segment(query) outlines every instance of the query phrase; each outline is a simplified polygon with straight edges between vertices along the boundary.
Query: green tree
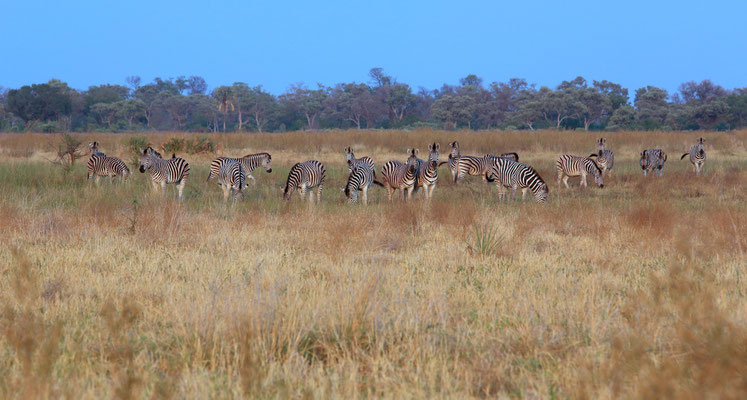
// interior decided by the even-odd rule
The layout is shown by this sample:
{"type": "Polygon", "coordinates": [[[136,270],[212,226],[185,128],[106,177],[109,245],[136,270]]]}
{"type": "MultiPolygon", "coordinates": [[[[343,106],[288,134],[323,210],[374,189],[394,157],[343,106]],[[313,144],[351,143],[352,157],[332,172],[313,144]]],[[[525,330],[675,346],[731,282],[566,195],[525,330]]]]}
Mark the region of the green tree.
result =
{"type": "Polygon", "coordinates": [[[213,97],[216,103],[218,109],[223,115],[223,132],[227,131],[226,130],[226,122],[229,111],[234,111],[235,109],[234,102],[235,104],[235,94],[232,88],[233,87],[223,86],[216,88],[213,92],[213,97]]]}
{"type": "Polygon", "coordinates": [[[139,119],[145,117],[145,104],[141,100],[135,99],[127,99],[113,104],[117,110],[117,116],[128,122],[128,130],[132,131],[132,126],[133,120],[139,119]]]}
{"type": "Polygon", "coordinates": [[[55,120],[64,116],[69,116],[72,110],[72,99],[70,93],[65,91],[60,85],[50,84],[36,84],[29,86],[24,86],[19,89],[9,91],[7,97],[7,109],[19,118],[24,122],[29,132],[37,122],[44,121],[55,120]]]}
{"type": "Polygon", "coordinates": [[[611,130],[632,129],[635,127],[636,119],[636,115],[635,110],[631,105],[625,104],[616,109],[612,114],[608,121],[607,129],[611,130]]]}
{"type": "Polygon", "coordinates": [[[653,129],[660,128],[665,121],[669,112],[669,105],[667,102],[668,94],[666,90],[651,86],[647,86],[636,90],[634,104],[638,115],[638,119],[641,123],[644,129],[653,129]]]}
{"type": "Polygon", "coordinates": [[[468,123],[472,115],[472,104],[471,100],[468,96],[452,95],[445,95],[435,101],[431,109],[431,114],[434,119],[441,122],[452,129],[456,130],[459,123],[468,123]]]}
{"type": "Polygon", "coordinates": [[[117,103],[96,103],[90,107],[90,111],[91,115],[95,116],[99,123],[106,124],[107,128],[110,129],[117,116],[119,110],[118,109],[117,103]]]}

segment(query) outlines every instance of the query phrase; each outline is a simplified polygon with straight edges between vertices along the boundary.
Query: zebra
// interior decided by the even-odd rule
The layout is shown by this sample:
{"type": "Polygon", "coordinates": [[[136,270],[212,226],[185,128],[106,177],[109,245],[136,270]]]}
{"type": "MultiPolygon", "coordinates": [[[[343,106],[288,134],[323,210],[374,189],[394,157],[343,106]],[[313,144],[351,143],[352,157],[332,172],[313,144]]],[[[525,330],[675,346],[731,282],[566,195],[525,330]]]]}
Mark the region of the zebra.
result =
{"type": "Polygon", "coordinates": [[[228,201],[231,192],[234,192],[234,201],[237,199],[243,199],[244,195],[243,189],[246,187],[245,182],[247,176],[244,170],[243,165],[240,161],[236,160],[230,162],[224,162],[220,167],[218,173],[218,180],[223,189],[224,195],[224,201],[228,201]]]}
{"type": "Polygon", "coordinates": [[[517,163],[519,158],[517,153],[503,153],[499,156],[491,154],[487,154],[481,157],[473,156],[467,156],[461,155],[456,158],[456,173],[455,182],[461,182],[466,175],[481,176],[483,181],[488,181],[487,177],[487,173],[491,166],[494,159],[501,158],[508,159],[517,163]]]}
{"type": "Polygon", "coordinates": [[[653,170],[655,176],[663,176],[663,168],[664,164],[667,160],[667,156],[665,152],[660,149],[648,149],[641,152],[641,156],[639,162],[643,172],[644,177],[653,170]]]}
{"type": "MultiPolygon", "coordinates": [[[[351,147],[346,147],[345,149],[346,161],[348,161],[349,173],[352,172],[353,168],[361,163],[365,163],[370,166],[371,172],[375,170],[375,164],[372,158],[367,156],[361,157],[360,159],[356,159],[351,147]]],[[[374,172],[374,177],[376,173],[374,172]]]]}
{"type": "Polygon", "coordinates": [[[139,172],[144,173],[147,169],[150,175],[154,191],[157,191],[160,183],[162,193],[165,192],[165,184],[172,183],[176,184],[178,192],[178,199],[182,201],[183,195],[183,190],[190,172],[190,166],[184,159],[176,157],[166,160],[160,157],[159,154],[149,147],[141,152],[139,172]]]}
{"type": "Polygon", "coordinates": [[[696,176],[700,176],[703,167],[706,159],[706,154],[704,148],[704,139],[699,137],[697,144],[691,147],[688,153],[684,153],[681,157],[681,160],[689,154],[689,159],[693,166],[696,176]]]}
{"type": "Polygon", "coordinates": [[[427,163],[421,159],[417,159],[418,167],[418,172],[416,180],[415,191],[422,187],[424,192],[424,198],[427,199],[432,198],[432,193],[436,186],[438,179],[438,173],[437,169],[438,165],[438,160],[440,145],[434,142],[433,144],[428,145],[429,155],[427,163]]]}
{"type": "Polygon", "coordinates": [[[522,201],[524,200],[529,189],[538,203],[546,203],[549,191],[548,187],[536,170],[525,164],[513,161],[507,158],[493,158],[491,167],[487,173],[488,179],[496,181],[496,185],[499,193],[499,199],[503,201],[504,195],[504,187],[511,187],[511,200],[514,199],[517,187],[522,189],[522,201]]]}
{"type": "Polygon", "coordinates": [[[353,161],[348,160],[348,165],[351,170],[345,188],[343,190],[347,198],[350,203],[358,203],[358,191],[362,191],[362,201],[364,205],[367,205],[367,191],[373,183],[383,186],[381,183],[375,180],[374,173],[369,164],[364,162],[360,162],[356,165],[353,165],[353,161]]]}
{"type": "MultiPolygon", "coordinates": [[[[283,196],[284,200],[289,200],[294,190],[298,191],[302,200],[305,200],[305,195],[307,190],[317,187],[317,203],[321,200],[322,187],[326,176],[326,170],[324,166],[321,162],[314,160],[305,161],[292,166],[287,179],[286,185],[283,189],[283,196]]],[[[314,192],[310,191],[309,198],[310,202],[314,203],[314,192]]]]}
{"type": "Polygon", "coordinates": [[[107,156],[103,153],[96,151],[92,151],[92,154],[87,163],[87,180],[89,180],[93,177],[98,186],[100,177],[108,176],[112,183],[115,176],[121,177],[122,181],[126,180],[130,174],[130,171],[126,164],[119,158],[107,156]]]}
{"type": "MultiPolygon", "coordinates": [[[[271,154],[264,152],[263,153],[249,154],[240,158],[218,157],[211,161],[207,182],[217,177],[220,169],[225,163],[231,163],[237,161],[241,163],[247,179],[251,179],[254,185],[256,184],[256,180],[252,175],[253,170],[261,166],[265,169],[267,173],[272,173],[271,158],[271,154]]],[[[248,182],[245,180],[244,188],[248,187],[248,182]]]]}
{"type": "Polygon", "coordinates": [[[611,150],[605,149],[606,139],[602,137],[598,139],[597,143],[598,147],[598,154],[591,154],[588,158],[592,158],[596,157],[596,162],[602,171],[603,175],[611,175],[612,170],[614,163],[614,154],[611,150]]]}
{"type": "Polygon", "coordinates": [[[95,155],[100,156],[106,156],[106,154],[102,152],[99,152],[98,147],[99,143],[96,141],[89,143],[89,147],[90,155],[93,156],[95,155]]]}
{"type": "Polygon", "coordinates": [[[567,189],[571,186],[568,185],[568,177],[581,176],[580,186],[587,187],[587,175],[593,176],[596,184],[601,188],[604,188],[602,172],[594,160],[578,156],[568,155],[561,155],[556,162],[557,178],[557,183],[560,187],[561,179],[567,189]]]}
{"type": "Polygon", "coordinates": [[[443,165],[448,163],[448,168],[452,174],[452,178],[454,182],[456,182],[457,176],[457,162],[460,155],[460,150],[458,141],[454,141],[449,143],[450,147],[450,153],[449,151],[448,161],[446,161],[439,163],[439,167],[443,165]]]}
{"type": "Polygon", "coordinates": [[[391,202],[394,191],[398,189],[402,190],[403,198],[411,199],[416,184],[417,176],[419,172],[419,165],[417,160],[418,149],[408,149],[409,156],[405,164],[398,161],[388,161],[382,168],[381,173],[383,177],[381,183],[387,190],[388,198],[391,202]]]}

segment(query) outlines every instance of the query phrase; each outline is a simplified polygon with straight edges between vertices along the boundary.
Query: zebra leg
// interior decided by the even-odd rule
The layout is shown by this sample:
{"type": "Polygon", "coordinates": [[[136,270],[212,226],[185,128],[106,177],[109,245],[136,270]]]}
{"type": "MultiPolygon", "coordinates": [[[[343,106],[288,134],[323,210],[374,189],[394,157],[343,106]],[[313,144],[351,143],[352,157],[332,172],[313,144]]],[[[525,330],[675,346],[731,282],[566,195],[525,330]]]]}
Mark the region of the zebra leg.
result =
{"type": "Polygon", "coordinates": [[[431,200],[433,196],[433,192],[436,186],[435,184],[429,186],[429,197],[431,200]]]}
{"type": "MultiPolygon", "coordinates": [[[[186,184],[186,180],[185,179],[181,179],[183,180],[177,185],[178,193],[178,199],[181,201],[183,198],[183,191],[186,184]]],[[[164,188],[165,188],[165,183],[161,186],[164,188]]]]}
{"type": "Polygon", "coordinates": [[[564,184],[566,189],[569,189],[570,187],[568,183],[569,176],[565,175],[562,180],[564,184]]]}
{"type": "Polygon", "coordinates": [[[393,200],[393,196],[395,189],[392,187],[387,183],[387,188],[386,186],[388,197],[388,199],[391,203],[393,200]]]}
{"type": "Polygon", "coordinates": [[[516,185],[512,185],[511,188],[511,196],[510,200],[513,202],[515,201],[516,187],[516,185]]]}
{"type": "Polygon", "coordinates": [[[306,196],[306,188],[305,186],[301,186],[298,190],[299,190],[299,194],[302,201],[304,201],[306,196]]]}
{"type": "Polygon", "coordinates": [[[157,182],[153,180],[151,181],[152,183],[152,187],[154,192],[158,192],[158,186],[159,186],[158,182],[157,182]]]}
{"type": "Polygon", "coordinates": [[[367,205],[367,193],[368,187],[366,186],[362,188],[362,201],[363,205],[367,205]]]}
{"type": "Polygon", "coordinates": [[[522,191],[522,201],[523,203],[526,199],[526,194],[528,190],[528,188],[523,188],[522,191]]]}
{"type": "Polygon", "coordinates": [[[558,170],[557,173],[557,186],[560,187],[561,185],[561,180],[563,179],[564,175],[565,174],[561,171],[563,170],[558,170]]]}
{"type": "Polygon", "coordinates": [[[321,183],[320,183],[317,189],[317,203],[320,203],[321,201],[322,189],[323,187],[321,183]]]}
{"type": "Polygon", "coordinates": [[[166,186],[166,182],[164,180],[163,183],[162,181],[160,185],[161,187],[161,194],[164,195],[165,195],[166,186]]]}
{"type": "Polygon", "coordinates": [[[231,191],[231,188],[227,185],[223,186],[222,186],[224,201],[225,202],[227,202],[231,191]]]}

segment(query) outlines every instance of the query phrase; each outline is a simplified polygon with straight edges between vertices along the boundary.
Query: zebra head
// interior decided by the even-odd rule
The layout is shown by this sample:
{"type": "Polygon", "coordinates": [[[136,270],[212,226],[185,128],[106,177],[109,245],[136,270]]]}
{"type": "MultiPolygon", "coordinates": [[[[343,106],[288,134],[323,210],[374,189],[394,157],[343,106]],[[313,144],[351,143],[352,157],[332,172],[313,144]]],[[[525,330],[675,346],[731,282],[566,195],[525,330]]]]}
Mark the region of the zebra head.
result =
{"type": "Polygon", "coordinates": [[[602,137],[597,140],[598,150],[604,150],[604,148],[606,144],[606,139],[602,137]]]}
{"type": "Polygon", "coordinates": [[[454,141],[448,144],[452,147],[450,148],[449,158],[454,158],[460,155],[459,143],[456,141],[454,141]]]}
{"type": "Polygon", "coordinates": [[[139,171],[143,173],[153,165],[153,157],[157,157],[153,154],[154,150],[150,147],[149,147],[141,151],[139,171]]]}
{"type": "Polygon", "coordinates": [[[351,185],[350,181],[346,186],[343,190],[343,193],[344,191],[346,197],[350,203],[357,203],[358,201],[358,191],[352,188],[351,185]]]}
{"type": "Polygon", "coordinates": [[[98,142],[96,141],[89,143],[89,149],[91,154],[99,153],[98,152],[98,142]]]}
{"type": "Polygon", "coordinates": [[[704,145],[704,140],[702,137],[698,139],[698,144],[703,145],[704,145]]]}
{"type": "Polygon", "coordinates": [[[438,161],[440,146],[439,144],[434,142],[433,144],[429,145],[428,144],[429,156],[428,161],[430,165],[431,168],[434,169],[438,167],[438,161]]]}
{"type": "Polygon", "coordinates": [[[406,162],[407,167],[410,172],[416,173],[418,169],[418,160],[417,156],[419,153],[419,149],[413,149],[408,149],[407,152],[409,156],[406,162]]]}
{"type": "Polygon", "coordinates": [[[355,157],[351,147],[349,146],[344,149],[346,158],[347,161],[351,161],[355,159],[355,157]]]}
{"type": "Polygon", "coordinates": [[[644,171],[647,169],[649,164],[647,158],[647,151],[645,150],[641,152],[640,157],[639,164],[644,171]]]}
{"type": "Polygon", "coordinates": [[[591,171],[590,171],[594,176],[595,184],[600,188],[604,188],[603,177],[602,171],[600,167],[598,165],[593,159],[587,158],[588,162],[590,163],[591,171]]]}
{"type": "Polygon", "coordinates": [[[271,159],[271,155],[268,153],[262,160],[260,165],[265,169],[267,173],[271,173],[272,172],[271,159]]]}

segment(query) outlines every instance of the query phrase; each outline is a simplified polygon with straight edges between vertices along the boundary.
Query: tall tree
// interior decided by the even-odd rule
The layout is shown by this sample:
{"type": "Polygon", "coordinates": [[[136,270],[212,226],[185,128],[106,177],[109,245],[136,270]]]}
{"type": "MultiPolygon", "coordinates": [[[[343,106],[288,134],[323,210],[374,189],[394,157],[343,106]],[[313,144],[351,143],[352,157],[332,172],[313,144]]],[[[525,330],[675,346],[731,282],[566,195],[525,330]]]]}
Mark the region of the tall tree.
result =
{"type": "Polygon", "coordinates": [[[223,132],[227,131],[226,130],[226,124],[227,116],[229,111],[234,111],[235,109],[234,102],[235,104],[235,94],[232,87],[224,86],[216,88],[213,92],[213,97],[217,105],[217,109],[223,114],[223,132]]]}
{"type": "Polygon", "coordinates": [[[667,102],[668,94],[666,90],[651,86],[637,89],[634,100],[634,104],[637,110],[639,122],[640,120],[644,129],[653,129],[660,128],[665,121],[669,111],[669,106],[667,102]]]}
{"type": "Polygon", "coordinates": [[[312,130],[317,128],[317,119],[324,108],[324,104],[327,96],[327,90],[323,85],[319,84],[317,89],[313,90],[308,89],[301,84],[297,84],[290,87],[289,91],[281,96],[281,100],[288,105],[290,109],[294,112],[300,113],[306,119],[306,129],[312,130]]]}

